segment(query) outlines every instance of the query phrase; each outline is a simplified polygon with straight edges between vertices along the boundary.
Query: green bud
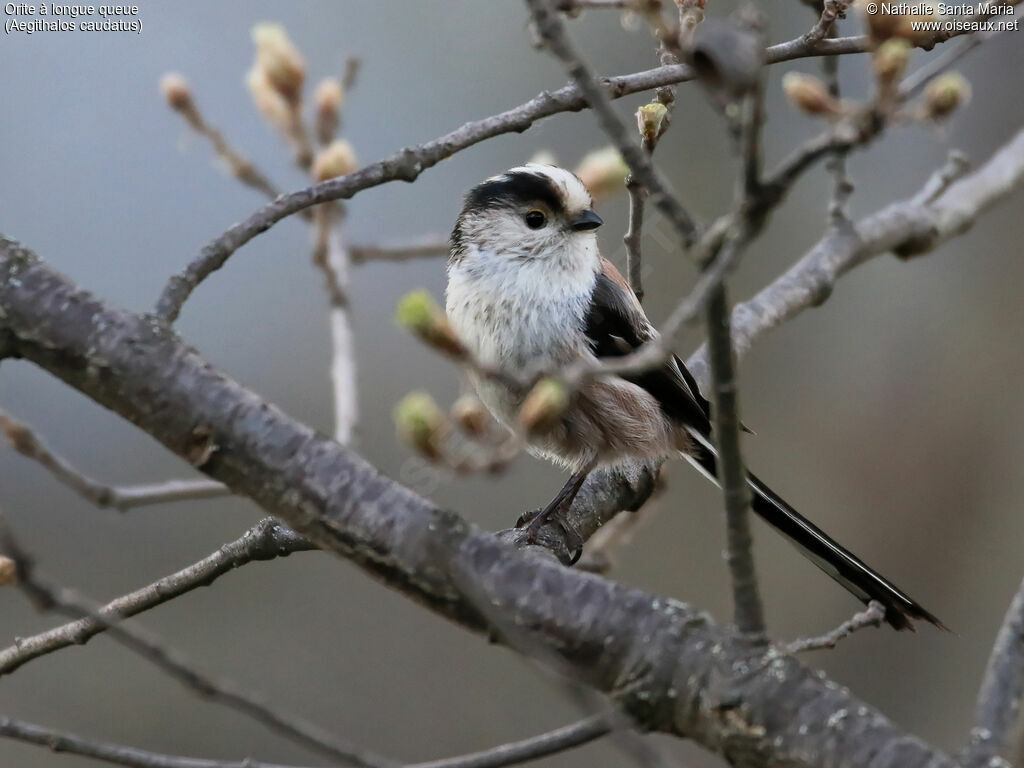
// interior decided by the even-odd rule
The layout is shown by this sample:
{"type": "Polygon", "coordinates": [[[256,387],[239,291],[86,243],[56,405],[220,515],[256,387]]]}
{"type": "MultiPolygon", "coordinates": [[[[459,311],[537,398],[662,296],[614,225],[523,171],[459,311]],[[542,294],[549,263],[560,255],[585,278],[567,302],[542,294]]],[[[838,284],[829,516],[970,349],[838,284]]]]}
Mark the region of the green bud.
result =
{"type": "Polygon", "coordinates": [[[439,441],[446,424],[446,418],[431,396],[424,392],[412,392],[405,396],[394,408],[393,415],[399,438],[411,445],[422,455],[430,459],[436,459],[440,456],[439,441]]]}
{"type": "Polygon", "coordinates": [[[569,405],[569,391],[564,382],[551,378],[544,378],[534,386],[520,409],[519,420],[525,431],[529,434],[543,434],[557,425],[560,418],[569,405]]]}

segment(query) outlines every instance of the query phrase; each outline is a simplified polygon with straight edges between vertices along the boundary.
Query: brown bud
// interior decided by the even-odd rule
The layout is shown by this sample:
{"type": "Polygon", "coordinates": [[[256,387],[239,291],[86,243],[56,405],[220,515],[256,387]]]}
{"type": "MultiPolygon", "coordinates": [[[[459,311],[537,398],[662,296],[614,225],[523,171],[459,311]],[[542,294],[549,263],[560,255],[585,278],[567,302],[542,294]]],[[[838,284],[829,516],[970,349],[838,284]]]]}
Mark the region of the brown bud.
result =
{"type": "Polygon", "coordinates": [[[410,445],[426,458],[436,461],[441,455],[441,440],[445,432],[447,423],[446,418],[430,395],[423,392],[414,392],[405,396],[395,407],[393,415],[399,438],[410,445]]]}
{"type": "Polygon", "coordinates": [[[962,104],[968,102],[971,96],[971,87],[968,81],[958,72],[951,72],[941,75],[928,84],[923,95],[924,116],[933,120],[940,120],[946,118],[962,104]]]}
{"type": "Polygon", "coordinates": [[[11,586],[17,584],[17,565],[13,559],[5,556],[0,556],[0,587],[7,586],[11,586]]]}
{"type": "Polygon", "coordinates": [[[317,133],[320,141],[325,144],[329,143],[336,133],[341,109],[344,103],[345,96],[342,84],[337,78],[329,77],[320,82],[314,92],[314,102],[316,110],[316,119],[317,133]]]}
{"type": "Polygon", "coordinates": [[[457,399],[450,410],[450,417],[468,434],[474,436],[480,436],[486,433],[492,421],[489,411],[475,395],[467,394],[457,399]]]}
{"type": "Polygon", "coordinates": [[[569,392],[567,386],[561,381],[551,378],[544,378],[535,385],[527,397],[519,411],[519,420],[527,434],[534,435],[544,434],[556,426],[569,404],[569,392]]]}
{"type": "Polygon", "coordinates": [[[252,37],[257,49],[256,65],[266,73],[268,80],[289,104],[294,105],[300,101],[305,74],[305,63],[301,55],[292,43],[282,25],[274,23],[262,23],[255,26],[252,31],[252,37]]]}
{"type": "Polygon", "coordinates": [[[786,97],[791,103],[807,113],[813,115],[836,115],[841,113],[841,108],[839,102],[829,94],[827,87],[820,79],[808,74],[796,72],[789,72],[783,77],[782,87],[786,97]]]}
{"type": "Polygon", "coordinates": [[[188,81],[178,73],[171,72],[165,74],[160,81],[160,88],[170,108],[179,112],[191,112],[194,108],[193,98],[188,81]]]}
{"type": "Polygon", "coordinates": [[[923,6],[926,4],[914,4],[871,2],[860,0],[858,7],[863,17],[870,37],[877,43],[893,38],[900,38],[913,42],[917,42],[928,39],[934,35],[934,31],[920,28],[924,25],[939,20],[934,13],[915,14],[898,12],[910,8],[921,9],[917,5],[923,6]]]}
{"type": "Polygon", "coordinates": [[[651,102],[640,107],[636,113],[639,131],[642,139],[650,146],[654,146],[668,126],[668,108],[660,102],[651,102]]]}
{"type": "Polygon", "coordinates": [[[287,102],[273,85],[263,67],[255,66],[249,72],[247,78],[247,84],[255,105],[260,113],[271,126],[283,131],[287,131],[292,121],[292,111],[287,102]]]}
{"type": "Polygon", "coordinates": [[[341,82],[337,78],[329,77],[319,83],[314,93],[314,102],[318,111],[332,113],[336,115],[344,104],[345,96],[341,82]]]}
{"type": "Polygon", "coordinates": [[[355,153],[349,142],[342,140],[335,140],[316,155],[312,170],[313,178],[319,182],[349,174],[358,169],[355,153]]]}
{"type": "Polygon", "coordinates": [[[607,197],[625,189],[625,182],[629,173],[629,169],[618,150],[611,146],[591,152],[582,159],[575,172],[592,196],[596,199],[607,197]]]}
{"type": "Polygon", "coordinates": [[[911,54],[912,46],[908,41],[902,38],[891,38],[879,46],[873,53],[873,67],[879,83],[884,87],[892,86],[901,79],[906,69],[911,54]]]}

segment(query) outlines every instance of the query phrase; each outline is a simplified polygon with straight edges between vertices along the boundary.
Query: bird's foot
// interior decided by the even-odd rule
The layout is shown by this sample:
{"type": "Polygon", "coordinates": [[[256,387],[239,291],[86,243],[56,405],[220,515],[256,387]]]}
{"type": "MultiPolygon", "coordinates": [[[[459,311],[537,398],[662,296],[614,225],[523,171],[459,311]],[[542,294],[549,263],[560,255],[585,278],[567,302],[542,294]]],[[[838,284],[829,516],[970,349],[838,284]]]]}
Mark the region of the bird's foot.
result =
{"type": "Polygon", "coordinates": [[[584,542],[582,538],[576,530],[559,516],[557,509],[538,509],[521,514],[516,523],[516,528],[526,528],[525,539],[528,544],[538,544],[540,532],[546,525],[551,524],[558,527],[562,534],[562,539],[569,554],[569,566],[577,563],[582,555],[584,542]]]}

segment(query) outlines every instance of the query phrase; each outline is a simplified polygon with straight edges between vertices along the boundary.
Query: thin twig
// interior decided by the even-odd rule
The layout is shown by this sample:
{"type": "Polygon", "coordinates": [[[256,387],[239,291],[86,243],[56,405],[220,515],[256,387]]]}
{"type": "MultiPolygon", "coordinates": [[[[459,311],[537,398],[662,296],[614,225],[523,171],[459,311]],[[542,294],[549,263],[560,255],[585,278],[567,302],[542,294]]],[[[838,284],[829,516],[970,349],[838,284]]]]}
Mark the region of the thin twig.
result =
{"type": "Polygon", "coordinates": [[[557,0],[556,9],[560,12],[571,14],[586,9],[598,9],[627,10],[634,9],[638,4],[638,0],[557,0]]]}
{"type": "Polygon", "coordinates": [[[105,742],[81,736],[70,732],[53,729],[6,717],[0,715],[0,736],[47,748],[54,752],[78,755],[113,764],[135,768],[294,768],[298,767],[254,761],[248,758],[240,761],[225,761],[177,756],[151,752],[123,745],[105,742]]]}
{"type": "MultiPolygon", "coordinates": [[[[630,175],[627,180],[627,189],[629,197],[629,210],[627,231],[622,238],[626,254],[626,269],[628,282],[638,300],[642,302],[644,297],[643,279],[642,234],[645,206],[648,190],[630,175]]],[[[657,89],[657,102],[665,107],[662,124],[654,135],[641,135],[641,146],[650,159],[661,137],[669,127],[671,120],[671,114],[676,102],[676,86],[670,85],[657,89]]],[[[678,57],[663,43],[659,48],[659,59],[662,66],[678,64],[678,57]]],[[[680,16],[684,12],[680,8],[680,16]]]]}
{"type": "Polygon", "coordinates": [[[804,39],[810,42],[817,42],[827,37],[832,30],[835,23],[838,19],[845,18],[845,13],[853,4],[853,0],[824,0],[821,14],[813,27],[804,35],[804,39]]]}
{"type": "Polygon", "coordinates": [[[223,704],[306,747],[331,758],[359,768],[392,768],[393,763],[343,741],[298,717],[281,711],[228,681],[200,671],[178,651],[164,644],[160,638],[141,628],[103,614],[101,609],[68,589],[53,585],[39,575],[33,561],[14,539],[0,514],[0,548],[17,563],[18,585],[40,610],[56,610],[68,615],[105,625],[111,637],[173,677],[203,698],[223,704]]]}
{"type": "Polygon", "coordinates": [[[595,114],[599,124],[629,167],[631,177],[648,191],[654,204],[668,219],[679,234],[685,247],[692,246],[698,235],[698,228],[692,217],[675,196],[671,194],[645,152],[631,137],[624,124],[614,112],[608,91],[597,79],[578,53],[566,34],[562,20],[552,10],[548,0],[526,0],[540,36],[555,57],[559,59],[595,114]]]}
{"type": "Polygon", "coordinates": [[[81,618],[35,635],[17,639],[14,645],[0,650],[0,677],[10,673],[29,661],[70,646],[83,645],[91,638],[105,631],[111,622],[142,613],[201,587],[208,586],[221,576],[251,562],[269,560],[296,552],[316,550],[314,545],[272,518],[264,518],[239,538],[224,545],[204,559],[139,589],[115,599],[95,611],[103,620],[81,618]]]}
{"type": "Polygon", "coordinates": [[[622,717],[617,713],[612,717],[605,713],[591,716],[572,724],[520,741],[507,743],[488,750],[435,761],[410,764],[405,768],[494,768],[527,762],[574,748],[590,742],[612,732],[615,719],[622,717]]]}
{"type": "MultiPolygon", "coordinates": [[[[833,188],[828,210],[830,226],[838,226],[848,221],[847,204],[854,188],[847,173],[847,155],[850,148],[837,148],[828,159],[826,166],[833,178],[833,188]]],[[[837,103],[841,99],[841,93],[839,75],[839,57],[833,56],[822,57],[822,67],[829,94],[837,103]]],[[[830,37],[835,35],[834,23],[825,31],[830,37]]]]}
{"type": "Polygon", "coordinates": [[[424,257],[434,257],[447,254],[450,246],[448,237],[439,235],[429,235],[407,242],[403,242],[362,245],[352,245],[348,251],[352,265],[358,265],[371,261],[395,261],[399,262],[424,257]]]}
{"type": "Polygon", "coordinates": [[[1007,611],[990,656],[978,696],[970,742],[961,755],[964,768],[981,768],[985,766],[995,766],[994,760],[1002,757],[1006,766],[1014,764],[1019,751],[1020,738],[1021,708],[1024,697],[1024,582],[1022,582],[1007,611]]]}
{"type": "MultiPolygon", "coordinates": [[[[169,75],[174,85],[180,88],[177,99],[169,99],[171,108],[178,113],[195,132],[209,141],[215,153],[224,163],[231,175],[245,185],[260,192],[271,200],[275,199],[280,195],[280,191],[254,163],[233,147],[220,131],[208,123],[200,111],[186,83],[175,75],[169,75]]],[[[308,220],[312,220],[312,211],[306,209],[299,214],[308,220]]]]}
{"type": "Polygon", "coordinates": [[[245,185],[262,193],[271,199],[275,198],[281,193],[269,180],[267,176],[256,167],[253,162],[234,149],[221,132],[208,123],[203,116],[190,95],[187,99],[174,104],[172,108],[179,113],[190,127],[198,134],[206,138],[210,143],[215,153],[225,164],[233,176],[245,185]]]}
{"type": "MultiPolygon", "coordinates": [[[[704,310],[711,376],[710,390],[714,420],[714,432],[719,455],[718,478],[722,488],[726,514],[727,542],[726,557],[731,576],[734,607],[734,622],[741,633],[756,641],[762,640],[765,632],[764,614],[755,571],[749,517],[750,495],[740,446],[741,424],[738,409],[738,394],[729,320],[729,308],[725,283],[720,280],[704,310]]],[[[723,246],[723,250],[743,248],[744,234],[731,239],[723,246]]]]}
{"type": "Polygon", "coordinates": [[[31,429],[0,409],[0,429],[6,436],[14,450],[44,466],[57,480],[97,506],[103,508],[112,508],[122,512],[144,506],[181,501],[223,497],[231,494],[230,489],[218,482],[207,479],[171,480],[152,484],[118,487],[101,484],[78,471],[66,460],[52,453],[31,429]]]}
{"type": "MultiPolygon", "coordinates": [[[[644,216],[644,206],[647,193],[645,188],[630,177],[627,181],[627,187],[629,198],[628,226],[623,238],[626,256],[626,266],[627,278],[632,289],[638,300],[642,302],[645,294],[643,286],[642,235],[644,216]]],[[[645,148],[650,153],[646,142],[644,142],[645,148]]]]}
{"type": "MultiPolygon", "coordinates": [[[[0,736],[48,748],[55,752],[81,755],[113,764],[141,768],[293,768],[297,767],[266,763],[247,758],[241,761],[225,761],[160,754],[122,745],[104,742],[6,717],[0,716],[0,736]]],[[[512,742],[487,750],[435,761],[409,764],[405,768],[494,768],[523,763],[569,750],[607,735],[611,730],[608,715],[599,714],[555,730],[516,742],[512,742]]]]}
{"type": "Polygon", "coordinates": [[[951,150],[944,165],[933,173],[919,192],[911,200],[912,204],[925,206],[929,204],[942,195],[949,187],[953,183],[969,171],[970,163],[966,155],[958,150],[951,150]]]}
{"type": "Polygon", "coordinates": [[[901,84],[901,90],[905,97],[911,96],[923,88],[932,80],[941,74],[972,50],[996,35],[998,31],[987,31],[974,34],[964,40],[954,48],[946,50],[939,56],[933,58],[905,78],[901,84]]]}
{"type": "Polygon", "coordinates": [[[810,651],[834,648],[842,640],[865,627],[880,627],[885,617],[885,607],[877,601],[870,601],[867,607],[829,632],[820,636],[794,640],[785,647],[785,652],[789,654],[796,654],[810,651]]]}
{"type": "Polygon", "coordinates": [[[358,420],[357,374],[350,306],[347,294],[348,284],[349,254],[343,242],[339,226],[335,221],[341,215],[340,203],[332,202],[316,207],[314,263],[323,273],[330,302],[330,316],[332,345],[331,368],[335,421],[335,439],[344,445],[350,442],[358,420]]]}
{"type": "MultiPolygon", "coordinates": [[[[199,255],[181,272],[170,279],[157,302],[156,315],[167,323],[174,323],[193,290],[213,272],[221,268],[230,256],[250,240],[290,215],[327,201],[350,198],[364,189],[398,180],[412,182],[425,170],[456,153],[487,139],[510,132],[522,132],[540,119],[564,112],[584,109],[588,102],[578,85],[571,84],[552,92],[544,92],[527,102],[507,111],[465,124],[452,132],[423,144],[406,147],[379,162],[363,167],[359,171],[281,196],[226,231],[205,246],[199,255]]],[[[765,63],[772,64],[816,55],[861,53],[871,49],[871,40],[866,35],[814,42],[798,38],[769,47],[765,52],[765,63]]],[[[615,99],[634,93],[692,80],[695,75],[691,67],[681,64],[610,78],[603,81],[603,91],[608,98],[615,99]]]]}

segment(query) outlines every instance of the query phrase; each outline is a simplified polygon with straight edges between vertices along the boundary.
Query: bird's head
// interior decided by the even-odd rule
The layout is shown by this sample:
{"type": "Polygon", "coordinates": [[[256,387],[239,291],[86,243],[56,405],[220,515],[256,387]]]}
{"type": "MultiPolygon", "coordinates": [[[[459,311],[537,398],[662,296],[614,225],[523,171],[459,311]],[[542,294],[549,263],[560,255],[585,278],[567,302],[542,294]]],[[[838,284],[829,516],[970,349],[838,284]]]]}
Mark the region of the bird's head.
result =
{"type": "Polygon", "coordinates": [[[603,221],[593,210],[591,196],[577,175],[558,167],[531,163],[487,179],[469,191],[453,231],[450,263],[455,264],[467,259],[488,261],[497,260],[520,262],[540,260],[555,260],[571,267],[597,258],[595,230],[603,221]]]}

